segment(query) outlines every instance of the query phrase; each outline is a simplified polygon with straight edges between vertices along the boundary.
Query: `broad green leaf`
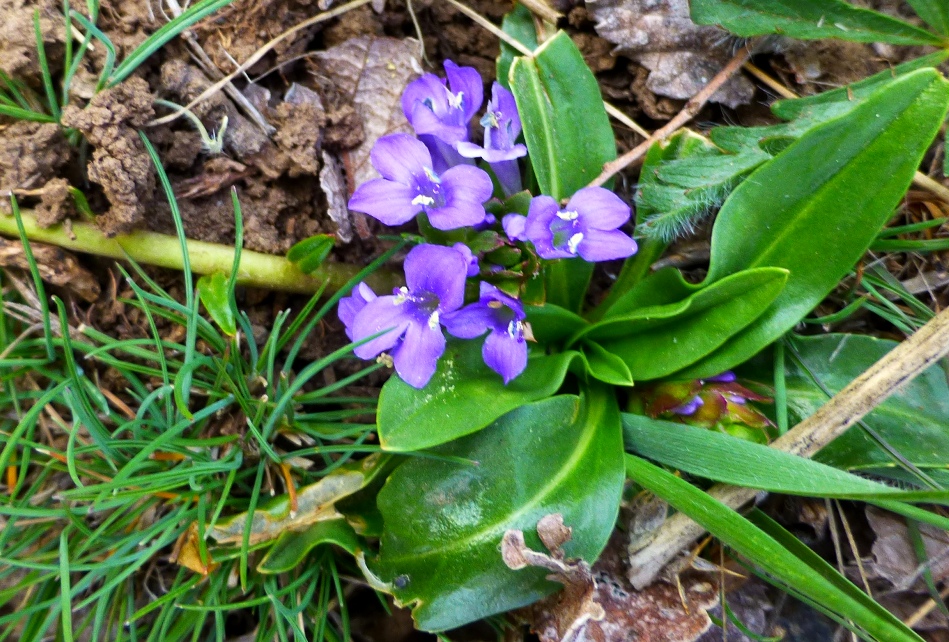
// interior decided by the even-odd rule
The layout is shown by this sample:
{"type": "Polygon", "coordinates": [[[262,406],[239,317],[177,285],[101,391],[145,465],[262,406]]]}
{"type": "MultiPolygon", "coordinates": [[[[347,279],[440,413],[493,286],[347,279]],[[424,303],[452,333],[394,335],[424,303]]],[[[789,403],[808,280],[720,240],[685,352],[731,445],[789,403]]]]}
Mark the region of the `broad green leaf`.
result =
{"type": "Polygon", "coordinates": [[[949,36],[949,4],[944,0],[907,0],[919,16],[931,27],[944,36],[949,36]]]}
{"type": "Polygon", "coordinates": [[[537,354],[529,358],[527,367],[523,373],[506,385],[498,374],[484,365],[480,340],[450,342],[430,382],[422,389],[416,389],[394,375],[387,381],[381,392],[378,411],[378,432],[381,445],[385,450],[399,452],[419,450],[441,444],[482,429],[506,413],[527,403],[553,395],[557,392],[576,353],[572,352],[550,355],[537,354]]]}
{"type": "Polygon", "coordinates": [[[471,460],[471,464],[446,459],[412,458],[395,471],[378,497],[385,522],[378,561],[371,569],[385,581],[392,582],[392,592],[399,604],[414,606],[413,615],[420,629],[435,631],[449,629],[490,615],[529,604],[562,587],[544,578],[548,572],[536,567],[513,572],[502,563],[499,546],[504,531],[521,529],[532,548],[542,547],[534,532],[539,519],[558,512],[572,529],[573,539],[564,546],[566,555],[593,562],[605,546],[614,525],[623,488],[622,447],[618,408],[609,388],[593,388],[581,400],[573,396],[559,396],[524,406],[502,417],[489,428],[436,449],[436,454],[471,460]]]}
{"type": "MultiPolygon", "coordinates": [[[[510,72],[511,90],[515,97],[531,164],[542,194],[549,195],[558,200],[567,199],[601,173],[604,164],[616,157],[615,141],[596,78],[586,64],[580,51],[565,32],[561,31],[540,46],[532,56],[519,57],[514,60],[510,72]]],[[[594,264],[577,259],[554,261],[545,268],[547,301],[575,312],[580,312],[594,264]]]]}
{"type": "Polygon", "coordinates": [[[209,533],[219,544],[241,544],[246,528],[250,529],[249,543],[252,545],[276,539],[287,531],[300,531],[320,522],[336,520],[342,517],[335,507],[337,501],[358,491],[372,481],[378,472],[384,468],[389,456],[378,453],[359,461],[351,461],[341,466],[315,483],[297,489],[295,511],[288,495],[277,496],[256,510],[249,520],[247,512],[220,519],[209,533]]]}
{"type": "Polygon", "coordinates": [[[340,518],[334,520],[318,522],[301,531],[287,531],[282,533],[257,567],[257,571],[264,574],[272,574],[288,572],[300,565],[314,547],[324,544],[337,545],[353,555],[363,547],[359,538],[346,519],[340,518]]]}
{"type": "Polygon", "coordinates": [[[627,365],[621,358],[607,350],[593,340],[581,342],[580,351],[584,361],[587,373],[594,378],[602,382],[618,386],[634,386],[634,381],[627,365]]]}
{"type": "Polygon", "coordinates": [[[693,292],[688,298],[676,303],[640,309],[626,314],[606,318],[585,332],[585,337],[597,341],[605,350],[624,360],[634,380],[654,379],[668,375],[697,361],[712,352],[759,317],[781,293],[789,277],[787,271],[779,268],[757,268],[736,274],[693,292]]]}
{"type": "Polygon", "coordinates": [[[884,485],[827,465],[719,432],[633,414],[622,414],[625,447],[636,454],[700,477],[738,486],[761,489],[785,494],[870,501],[883,499],[913,502],[934,502],[949,505],[949,491],[909,491],[884,485]]]}
{"type": "MultiPolygon", "coordinates": [[[[912,464],[924,468],[945,469],[949,460],[949,390],[944,369],[935,364],[899,390],[865,417],[864,422],[912,464]]],[[[796,422],[810,416],[829,400],[828,394],[836,394],[896,346],[896,342],[863,335],[834,335],[794,338],[792,345],[808,369],[826,389],[827,393],[792,359],[786,358],[785,375],[790,419],[796,422]]],[[[829,465],[850,470],[874,469],[878,472],[901,470],[891,456],[860,426],[855,426],[818,453],[815,458],[829,465]]]]}
{"type": "Polygon", "coordinates": [[[853,594],[857,587],[846,587],[850,582],[827,565],[817,570],[759,527],[694,486],[670,473],[638,457],[626,455],[627,473],[633,480],[700,524],[724,544],[764,571],[767,577],[792,588],[808,599],[850,621],[871,639],[881,641],[920,641],[923,640],[897,618],[883,609],[853,594]]]}
{"type": "Polygon", "coordinates": [[[748,37],[769,34],[779,34],[790,38],[805,39],[834,38],[857,42],[881,42],[910,45],[940,45],[941,39],[936,35],[884,14],[854,6],[840,0],[690,0],[691,17],[697,24],[718,25],[739,36],[748,37]]]}
{"type": "MultiPolygon", "coordinates": [[[[914,59],[878,73],[862,80],[843,87],[800,98],[779,100],[770,107],[773,114],[784,120],[804,119],[813,123],[827,119],[826,111],[835,103],[847,107],[855,107],[863,100],[896,78],[920,69],[938,66],[949,57],[949,50],[945,49],[914,59]]],[[[841,115],[845,112],[837,112],[833,115],[841,115]]]]}
{"type": "Polygon", "coordinates": [[[541,45],[531,57],[519,57],[514,60],[510,71],[511,90],[515,97],[531,162],[542,193],[560,199],[568,198],[598,175],[606,162],[613,160],[616,154],[614,137],[596,80],[576,46],[565,32],[561,31],[541,45]]]}
{"type": "Polygon", "coordinates": [[[198,295],[200,300],[214,321],[226,335],[233,337],[236,333],[236,319],[234,306],[229,288],[231,284],[228,276],[221,272],[216,272],[212,274],[200,277],[197,283],[198,295]]]}
{"type": "MultiPolygon", "coordinates": [[[[533,15],[529,9],[520,3],[516,3],[513,9],[502,18],[502,30],[516,40],[532,50],[536,49],[538,45],[533,15]]],[[[496,78],[505,88],[510,89],[509,72],[514,59],[518,54],[516,50],[502,40],[500,44],[500,53],[496,66],[496,78]]]]}
{"type": "Polygon", "coordinates": [[[742,332],[699,363],[680,374],[684,377],[712,376],[746,360],[789,330],[822,300],[854,266],[889,217],[906,190],[921,159],[936,134],[949,107],[949,83],[934,69],[923,69],[896,79],[848,114],[814,128],[774,159],[757,170],[733,192],[720,212],[713,231],[709,283],[750,268],[769,266],[790,270],[788,284],[769,309],[742,332]]]}
{"type": "Polygon", "coordinates": [[[525,311],[527,315],[527,320],[531,325],[533,335],[541,345],[551,345],[560,344],[581,330],[587,325],[587,321],[578,315],[564,308],[549,303],[544,305],[534,306],[525,306],[525,311]]]}

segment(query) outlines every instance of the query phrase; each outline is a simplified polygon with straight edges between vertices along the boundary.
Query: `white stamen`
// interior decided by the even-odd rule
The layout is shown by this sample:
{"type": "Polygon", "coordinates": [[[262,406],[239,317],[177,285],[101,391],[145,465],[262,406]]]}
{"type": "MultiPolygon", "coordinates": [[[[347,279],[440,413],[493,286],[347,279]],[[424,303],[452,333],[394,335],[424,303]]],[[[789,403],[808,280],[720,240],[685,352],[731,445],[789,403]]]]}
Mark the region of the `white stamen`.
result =
{"type": "Polygon", "coordinates": [[[569,221],[576,220],[578,217],[578,211],[558,211],[556,215],[562,220],[569,221]]]}
{"type": "Polygon", "coordinates": [[[425,195],[419,194],[411,201],[411,204],[415,205],[432,206],[435,202],[434,198],[425,195]]]}
{"type": "Polygon", "coordinates": [[[436,309],[436,311],[432,313],[428,320],[428,324],[429,328],[433,330],[437,330],[440,322],[439,317],[439,313],[436,309]]]}
{"type": "Polygon", "coordinates": [[[449,105],[453,108],[458,109],[462,109],[462,103],[464,95],[464,92],[460,92],[457,94],[452,94],[449,90],[448,95],[448,99],[449,105]]]}
{"type": "Polygon", "coordinates": [[[520,321],[516,320],[512,320],[509,324],[507,330],[508,335],[515,339],[521,338],[522,335],[523,325],[520,321]]]}
{"type": "Polygon", "coordinates": [[[398,294],[395,295],[393,299],[393,305],[400,305],[404,303],[408,299],[409,293],[408,288],[404,286],[399,288],[398,294]]]}
{"type": "Polygon", "coordinates": [[[567,246],[568,251],[572,254],[577,254],[577,247],[584,237],[583,233],[579,233],[579,232],[570,237],[568,241],[567,246]]]}

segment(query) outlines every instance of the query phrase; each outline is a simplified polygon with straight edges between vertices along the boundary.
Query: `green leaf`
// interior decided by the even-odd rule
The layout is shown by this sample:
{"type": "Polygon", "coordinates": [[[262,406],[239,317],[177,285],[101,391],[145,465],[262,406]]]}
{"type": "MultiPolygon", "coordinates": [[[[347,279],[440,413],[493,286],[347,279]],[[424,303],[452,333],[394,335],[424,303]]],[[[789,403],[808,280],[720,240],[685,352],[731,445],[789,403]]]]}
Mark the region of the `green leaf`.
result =
{"type": "Polygon", "coordinates": [[[594,341],[583,341],[580,347],[580,351],[584,358],[586,369],[590,376],[605,383],[618,386],[634,386],[634,381],[627,365],[621,358],[610,352],[594,341]]]}
{"type": "MultiPolygon", "coordinates": [[[[533,56],[515,58],[510,71],[511,90],[515,97],[532,166],[542,194],[549,195],[558,200],[567,199],[601,173],[604,164],[616,157],[615,141],[596,78],[586,64],[580,51],[565,32],[560,31],[536,50],[533,56]]],[[[580,312],[594,265],[578,259],[555,261],[546,267],[547,301],[575,312],[580,312]]]]}
{"type": "Polygon", "coordinates": [[[198,293],[200,300],[214,321],[226,335],[231,337],[236,334],[236,319],[235,308],[229,288],[230,284],[229,277],[220,271],[200,277],[197,283],[198,293]]]}
{"type": "MultiPolygon", "coordinates": [[[[949,387],[944,369],[935,364],[907,384],[868,414],[863,420],[910,462],[922,468],[945,469],[949,450],[949,387]]],[[[826,394],[793,359],[786,359],[785,373],[789,416],[796,422],[810,416],[829,400],[828,394],[836,394],[896,346],[896,342],[863,335],[834,334],[814,337],[794,337],[792,345],[807,368],[826,389],[826,394]]],[[[873,469],[877,472],[898,471],[897,465],[892,458],[861,426],[853,426],[847,432],[820,451],[815,459],[836,467],[851,470],[873,469]]]]}
{"type": "Polygon", "coordinates": [[[706,479],[738,486],[761,489],[785,494],[870,501],[883,499],[913,502],[934,502],[949,505],[949,491],[908,491],[887,486],[818,462],[720,432],[633,414],[622,414],[625,447],[629,450],[657,462],[706,479]]]}
{"type": "Polygon", "coordinates": [[[943,41],[936,35],[884,14],[854,6],[840,0],[692,0],[690,4],[692,21],[704,25],[718,25],[739,36],[748,37],[769,34],[779,34],[786,37],[801,39],[813,39],[834,38],[856,42],[881,42],[910,45],[938,45],[943,41]]]}
{"type": "MultiPolygon", "coordinates": [[[[537,36],[531,11],[521,4],[516,3],[513,9],[503,17],[501,27],[504,32],[531,50],[538,48],[537,36]]],[[[509,77],[510,69],[514,59],[518,54],[516,50],[502,40],[500,46],[500,53],[496,66],[496,78],[505,88],[510,90],[510,82],[509,77]]]]}
{"type": "Polygon", "coordinates": [[[949,36],[949,5],[943,0],[907,0],[919,16],[931,27],[944,36],[949,36]]]}
{"type": "Polygon", "coordinates": [[[357,535],[346,519],[340,518],[328,521],[318,522],[301,531],[289,531],[282,533],[257,567],[257,571],[264,574],[272,574],[288,572],[300,565],[314,547],[324,544],[338,545],[353,556],[363,547],[357,535]]]}
{"type": "Polygon", "coordinates": [[[305,274],[310,274],[321,266],[335,244],[335,235],[320,234],[303,239],[292,246],[287,253],[287,259],[292,262],[305,274]]]}
{"type": "Polygon", "coordinates": [[[523,530],[529,546],[541,548],[534,531],[540,518],[553,513],[562,513],[565,524],[573,529],[573,539],[564,546],[566,555],[593,562],[605,546],[614,525],[623,488],[622,448],[617,403],[607,388],[592,388],[582,402],[575,396],[559,396],[521,407],[498,420],[490,428],[437,449],[437,454],[472,460],[472,464],[433,458],[413,458],[396,470],[378,497],[385,521],[379,559],[372,571],[393,584],[392,592],[399,604],[414,605],[413,615],[420,629],[436,631],[448,629],[500,612],[529,604],[562,587],[544,578],[547,572],[534,567],[513,572],[502,563],[499,545],[505,530],[523,530]]]}
{"type": "Polygon", "coordinates": [[[586,185],[601,172],[604,164],[616,157],[614,137],[596,80],[576,46],[565,32],[561,31],[538,48],[532,57],[517,57],[511,68],[511,89],[515,97],[530,158],[542,193],[559,200],[567,198],[586,185]]]}
{"type": "Polygon", "coordinates": [[[621,302],[614,306],[609,316],[585,330],[581,337],[595,340],[606,350],[625,362],[635,380],[655,379],[677,371],[709,354],[760,316],[781,293],[789,277],[788,272],[780,268],[758,268],[741,272],[705,287],[689,286],[676,271],[675,276],[680,280],[679,289],[692,290],[692,295],[675,303],[640,308],[624,314],[625,305],[621,302]]]}
{"type": "Polygon", "coordinates": [[[588,325],[587,321],[578,315],[564,308],[551,304],[535,306],[525,306],[527,320],[531,325],[533,335],[539,343],[546,346],[562,343],[588,325]]]}
{"type": "Polygon", "coordinates": [[[527,403],[553,395],[557,392],[576,353],[570,352],[553,355],[536,354],[529,358],[527,367],[523,373],[506,385],[498,374],[483,364],[482,341],[450,342],[430,382],[422,389],[416,389],[395,376],[388,379],[381,392],[378,411],[378,432],[381,445],[387,451],[404,452],[425,449],[482,429],[506,413],[527,403]]]}
{"type": "Polygon", "coordinates": [[[827,564],[818,570],[754,524],[689,483],[635,456],[627,455],[626,460],[627,473],[633,480],[697,522],[734,551],[762,570],[771,578],[792,588],[810,600],[832,611],[864,631],[870,639],[882,641],[922,641],[919,637],[897,618],[878,605],[854,594],[858,589],[827,564]]]}
{"type": "Polygon", "coordinates": [[[787,286],[763,315],[710,356],[681,373],[684,378],[712,376],[746,360],[790,329],[818,304],[854,266],[889,217],[909,185],[921,159],[936,134],[949,107],[949,83],[934,69],[925,69],[897,78],[848,114],[813,129],[771,161],[757,170],[733,192],[720,212],[712,236],[711,265],[707,283],[750,268],[769,266],[790,270],[787,286]]]}

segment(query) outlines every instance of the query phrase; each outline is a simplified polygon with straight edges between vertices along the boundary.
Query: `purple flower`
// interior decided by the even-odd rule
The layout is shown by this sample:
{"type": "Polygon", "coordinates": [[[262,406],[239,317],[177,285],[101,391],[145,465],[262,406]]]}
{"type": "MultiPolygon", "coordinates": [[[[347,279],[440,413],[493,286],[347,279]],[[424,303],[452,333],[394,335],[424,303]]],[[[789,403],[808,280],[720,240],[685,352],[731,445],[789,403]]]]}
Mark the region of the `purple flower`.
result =
{"type": "Polygon", "coordinates": [[[404,262],[406,286],[396,289],[391,296],[368,297],[362,288],[340,303],[339,317],[347,327],[347,333],[353,341],[360,341],[381,332],[385,332],[355,349],[354,354],[363,359],[371,359],[383,352],[390,351],[395,370],[404,381],[416,388],[424,387],[435,372],[438,359],[444,352],[446,341],[441,328],[441,317],[458,309],[463,305],[466,274],[466,258],[454,248],[431,245],[418,245],[410,251],[404,262]]]}
{"type": "Polygon", "coordinates": [[[538,196],[533,199],[530,206],[524,232],[526,236],[534,245],[539,256],[546,259],[570,258],[578,255],[587,261],[594,262],[629,257],[637,251],[637,244],[633,239],[617,229],[630,219],[630,208],[611,191],[599,187],[587,187],[576,192],[562,211],[550,196],[538,196]]]}
{"type": "Polygon", "coordinates": [[[478,257],[474,255],[469,247],[463,243],[458,242],[451,246],[465,257],[467,267],[466,276],[471,277],[478,275],[480,270],[478,257]]]}
{"type": "Polygon", "coordinates": [[[509,239],[513,241],[527,241],[528,239],[525,235],[525,230],[527,218],[519,214],[513,213],[504,216],[502,220],[502,226],[509,239]]]}
{"type": "Polygon", "coordinates": [[[487,110],[481,122],[484,128],[484,147],[465,141],[457,143],[456,147],[461,155],[468,158],[481,158],[490,163],[517,159],[527,154],[527,148],[522,144],[514,144],[521,131],[521,124],[513,94],[495,81],[492,90],[492,99],[488,102],[487,110]]]}
{"type": "Polygon", "coordinates": [[[355,317],[368,303],[378,297],[366,283],[362,282],[355,287],[351,296],[344,298],[339,301],[338,312],[339,319],[344,323],[346,334],[351,341],[355,341],[352,332],[352,327],[355,317]]]}
{"type": "Polygon", "coordinates": [[[470,339],[478,337],[490,330],[482,349],[482,354],[486,365],[502,376],[505,385],[524,371],[527,363],[527,348],[525,336],[525,329],[529,337],[529,330],[524,321],[526,317],[521,303],[490,284],[481,281],[479,301],[445,317],[444,322],[450,334],[460,338],[470,339]]]}
{"type": "Polygon", "coordinates": [[[481,107],[483,100],[483,84],[479,73],[472,67],[460,67],[447,59],[444,65],[449,84],[433,74],[426,74],[409,84],[402,96],[401,103],[405,116],[419,135],[432,135],[451,145],[468,139],[468,125],[471,119],[481,107]]]}
{"type": "Polygon", "coordinates": [[[486,213],[482,204],[491,197],[493,189],[490,177],[481,169],[466,165],[452,167],[439,176],[433,169],[431,155],[423,143],[406,134],[393,134],[378,139],[371,153],[371,162],[383,177],[368,181],[357,188],[349,202],[349,208],[369,215],[390,226],[399,225],[410,220],[424,210],[435,229],[446,230],[475,225],[483,221],[486,213]]]}

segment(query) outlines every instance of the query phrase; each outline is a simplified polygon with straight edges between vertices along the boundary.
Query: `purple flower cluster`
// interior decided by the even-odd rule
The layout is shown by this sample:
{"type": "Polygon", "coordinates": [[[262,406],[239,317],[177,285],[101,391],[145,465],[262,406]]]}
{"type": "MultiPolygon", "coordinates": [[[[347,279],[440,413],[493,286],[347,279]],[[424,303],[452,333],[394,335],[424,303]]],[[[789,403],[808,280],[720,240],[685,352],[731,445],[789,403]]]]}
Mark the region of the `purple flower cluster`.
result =
{"type": "MultiPolygon", "coordinates": [[[[483,145],[470,141],[470,121],[483,106],[483,81],[476,70],[445,61],[446,80],[427,73],[409,85],[401,98],[402,110],[417,135],[393,134],[378,139],[371,153],[371,163],[381,176],[357,187],[348,204],[351,210],[365,213],[390,226],[401,225],[424,213],[433,228],[445,231],[467,228],[481,230],[495,226],[496,219],[484,209],[495,190],[491,175],[474,164],[478,158],[490,167],[505,197],[522,190],[519,159],[527,154],[526,145],[517,142],[522,127],[513,94],[495,82],[481,124],[484,129],[483,145]]],[[[366,341],[354,350],[358,357],[371,360],[386,352],[400,377],[419,389],[429,382],[447,343],[442,329],[463,340],[486,336],[482,351],[484,362],[508,383],[525,370],[531,335],[522,303],[490,283],[480,282],[479,300],[464,307],[465,279],[478,276],[482,268],[478,258],[464,242],[452,246],[420,245],[411,250],[405,261],[406,286],[395,290],[392,295],[378,296],[363,282],[339,304],[339,316],[351,341],[366,341]]],[[[611,192],[599,187],[580,189],[563,209],[549,195],[532,198],[527,217],[513,213],[503,217],[504,243],[529,242],[538,256],[547,259],[579,257],[592,262],[628,257],[636,251],[636,243],[618,228],[630,220],[630,208],[611,192]]],[[[486,275],[496,266],[484,265],[486,275]]]]}
{"type": "Polygon", "coordinates": [[[348,336],[354,341],[370,339],[355,349],[355,354],[364,359],[371,359],[386,351],[390,353],[396,371],[404,381],[417,388],[423,388],[434,374],[438,360],[445,350],[446,340],[442,331],[443,324],[456,338],[475,339],[490,330],[482,351],[485,363],[503,377],[505,384],[521,373],[527,365],[523,304],[489,284],[481,283],[481,300],[463,308],[465,283],[469,262],[464,253],[456,248],[424,244],[412,248],[405,260],[406,286],[396,289],[390,296],[378,296],[364,283],[359,284],[353,294],[339,303],[339,316],[346,326],[348,336]]]}

